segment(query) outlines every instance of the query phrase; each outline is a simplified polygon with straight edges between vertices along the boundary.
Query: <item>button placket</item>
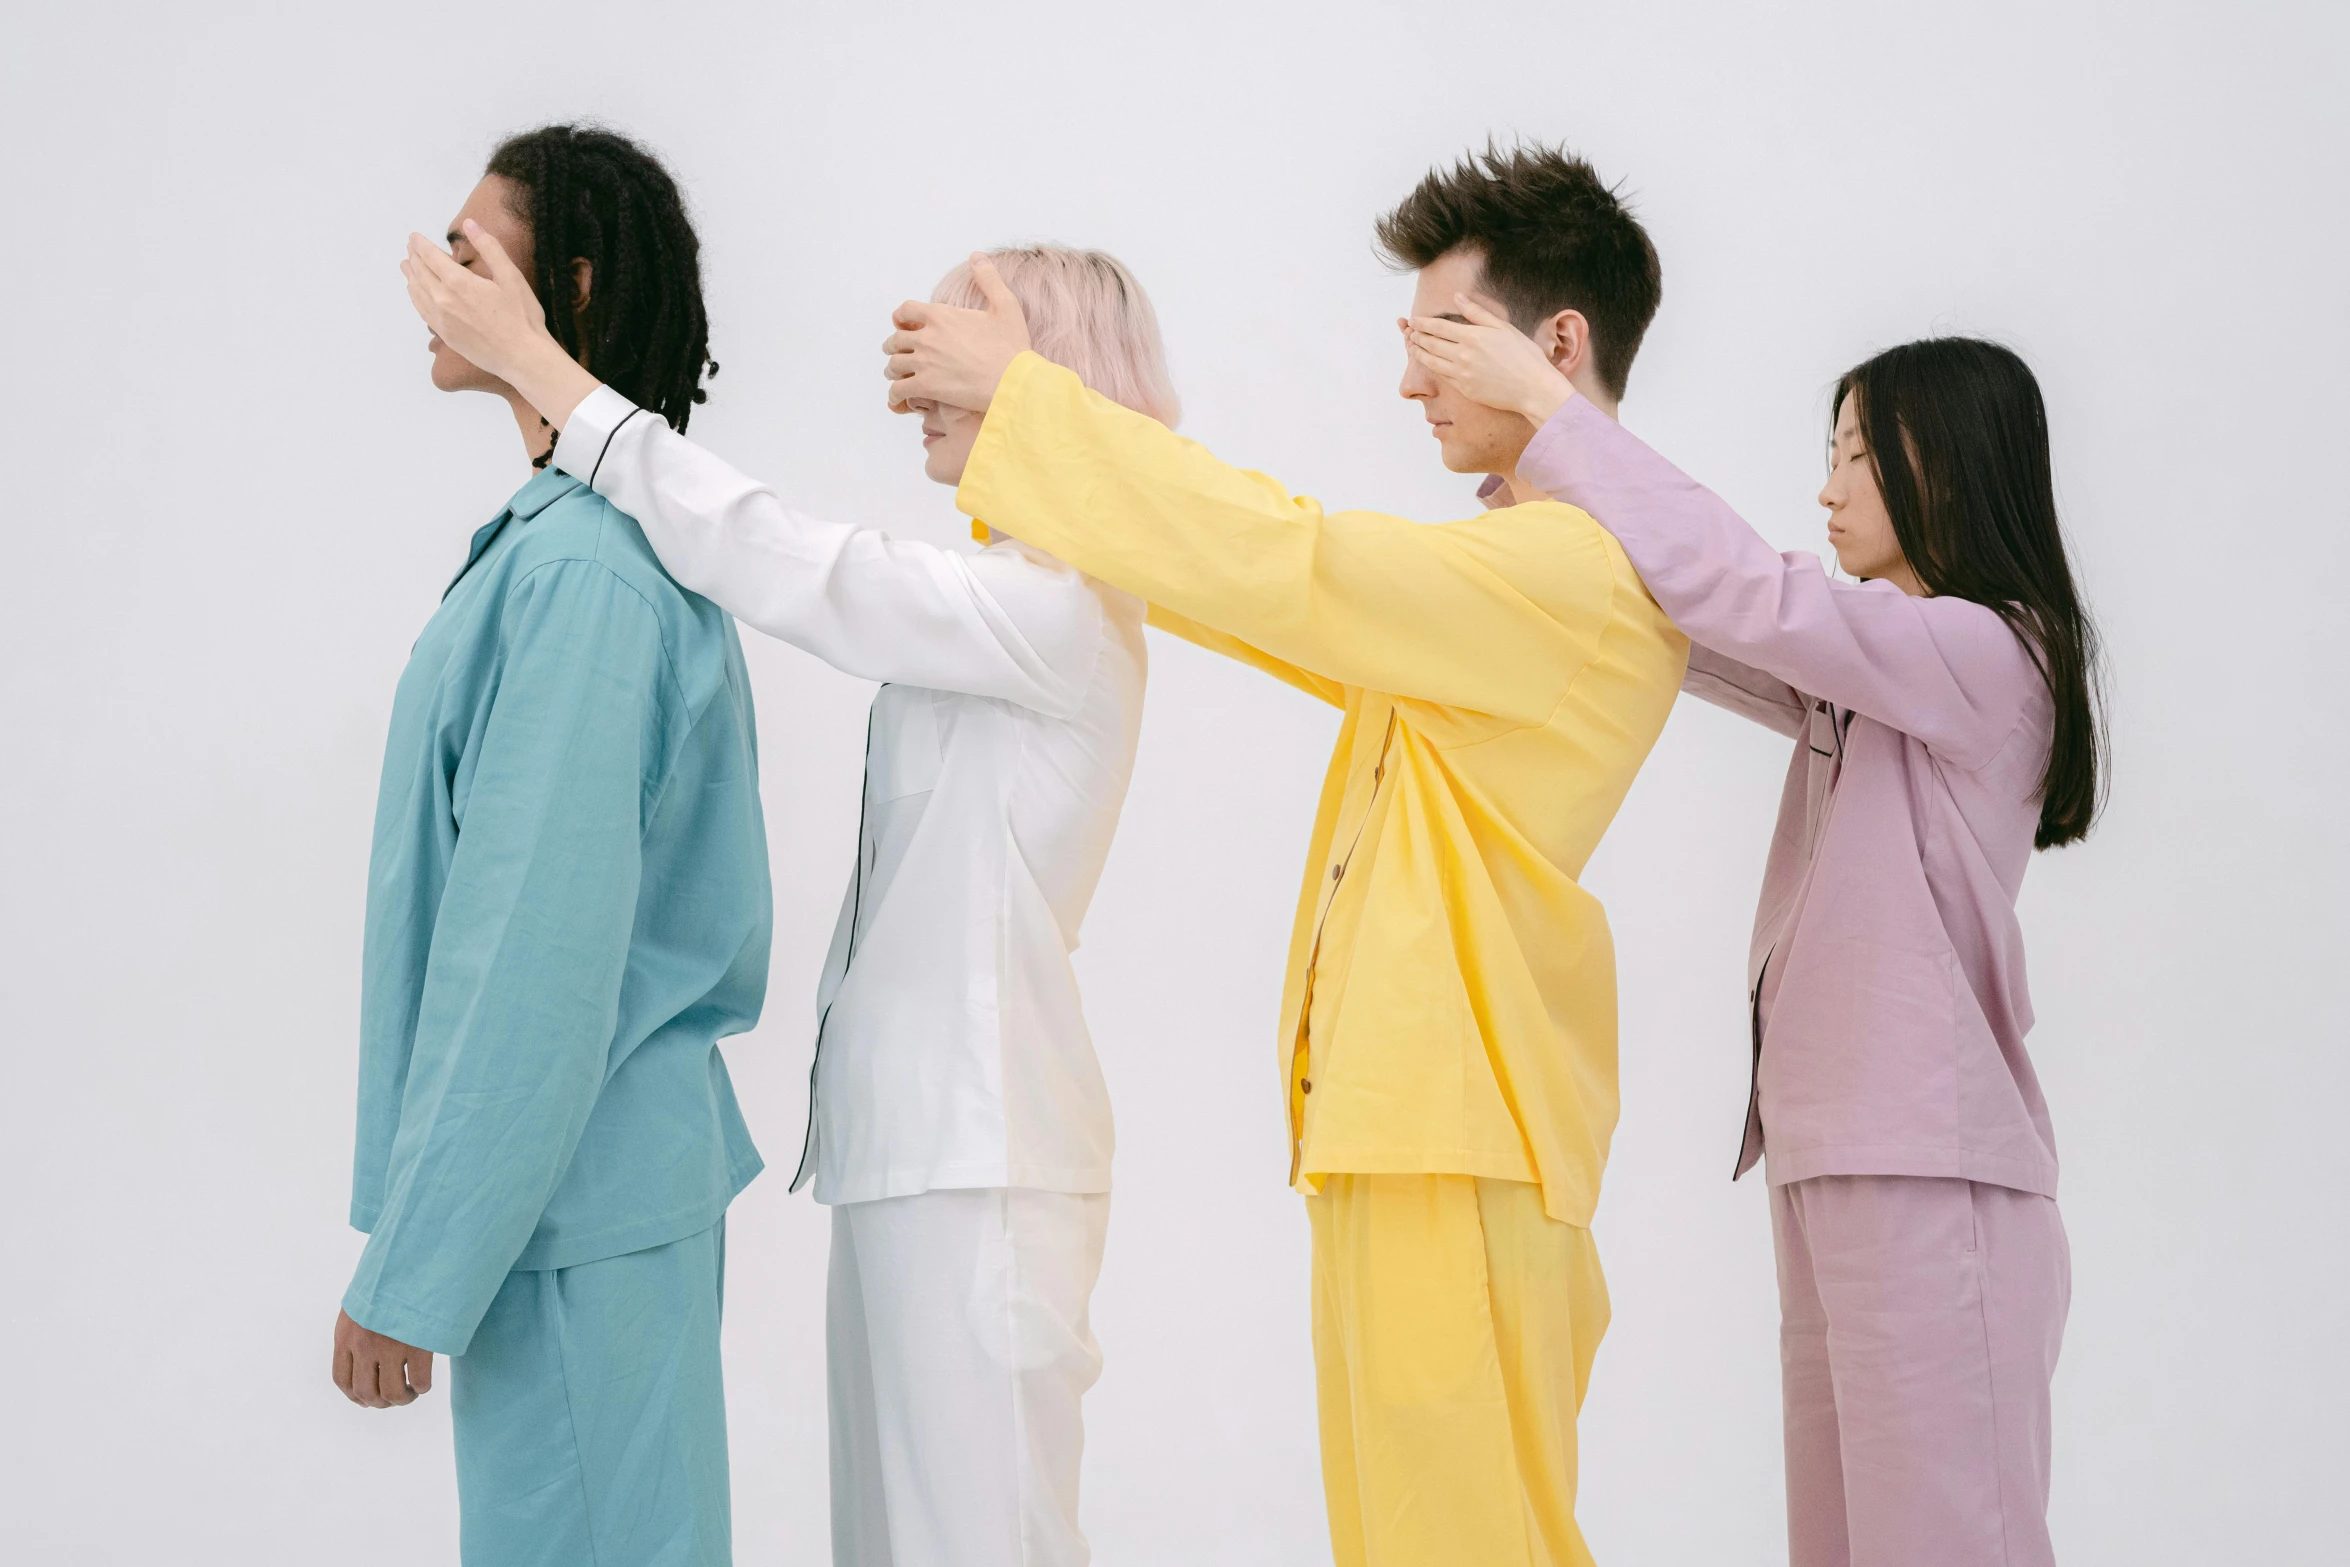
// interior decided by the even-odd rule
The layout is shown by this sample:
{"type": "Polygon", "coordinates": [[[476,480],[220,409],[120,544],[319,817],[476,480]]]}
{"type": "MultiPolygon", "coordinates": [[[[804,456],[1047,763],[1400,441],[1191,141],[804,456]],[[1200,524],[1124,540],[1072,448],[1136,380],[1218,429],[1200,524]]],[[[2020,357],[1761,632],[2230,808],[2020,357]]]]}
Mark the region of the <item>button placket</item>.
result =
{"type": "Polygon", "coordinates": [[[1397,725],[1398,714],[1390,703],[1373,777],[1373,784],[1345,853],[1330,865],[1330,884],[1320,899],[1313,944],[1307,964],[1297,1028],[1292,1048],[1291,1069],[1297,1087],[1290,1103],[1293,1151],[1290,1179],[1295,1183],[1303,1157],[1303,1098],[1311,1093],[1312,1046],[1311,1025],[1316,977],[1323,934],[1346,870],[1366,828],[1384,778],[1384,765],[1397,725]]]}

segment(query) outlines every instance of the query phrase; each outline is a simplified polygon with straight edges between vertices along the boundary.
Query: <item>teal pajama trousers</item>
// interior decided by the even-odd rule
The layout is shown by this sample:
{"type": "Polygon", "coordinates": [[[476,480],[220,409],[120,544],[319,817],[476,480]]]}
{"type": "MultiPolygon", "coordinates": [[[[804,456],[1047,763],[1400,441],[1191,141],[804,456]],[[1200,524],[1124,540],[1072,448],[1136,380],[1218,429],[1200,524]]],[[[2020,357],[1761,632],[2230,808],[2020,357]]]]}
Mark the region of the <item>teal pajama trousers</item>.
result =
{"type": "Polygon", "coordinates": [[[661,1246],[571,1267],[510,1273],[463,1356],[450,1361],[463,1559],[464,1567],[726,1567],[731,1562],[729,1485],[719,1339],[724,1221],[708,1230],[661,1246]]]}

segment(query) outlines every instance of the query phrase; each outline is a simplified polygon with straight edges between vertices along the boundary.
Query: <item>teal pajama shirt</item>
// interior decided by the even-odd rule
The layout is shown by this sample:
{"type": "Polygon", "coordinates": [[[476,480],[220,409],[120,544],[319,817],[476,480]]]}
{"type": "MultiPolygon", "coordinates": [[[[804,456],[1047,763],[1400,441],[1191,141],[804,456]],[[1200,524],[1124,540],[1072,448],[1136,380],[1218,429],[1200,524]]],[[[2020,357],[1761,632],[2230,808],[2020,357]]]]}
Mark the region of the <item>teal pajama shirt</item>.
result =
{"type": "Polygon", "coordinates": [[[534,477],[474,540],[467,563],[417,642],[395,697],[374,833],[366,925],[353,1224],[370,1236],[343,1307],[361,1326],[451,1357],[464,1558],[471,1565],[721,1563],[729,1558],[724,1416],[716,1339],[725,1207],[760,1168],[715,1041],[753,1026],[764,996],[772,913],[748,677],[731,619],[666,576],[634,521],[572,478],[552,470],[534,477]]]}

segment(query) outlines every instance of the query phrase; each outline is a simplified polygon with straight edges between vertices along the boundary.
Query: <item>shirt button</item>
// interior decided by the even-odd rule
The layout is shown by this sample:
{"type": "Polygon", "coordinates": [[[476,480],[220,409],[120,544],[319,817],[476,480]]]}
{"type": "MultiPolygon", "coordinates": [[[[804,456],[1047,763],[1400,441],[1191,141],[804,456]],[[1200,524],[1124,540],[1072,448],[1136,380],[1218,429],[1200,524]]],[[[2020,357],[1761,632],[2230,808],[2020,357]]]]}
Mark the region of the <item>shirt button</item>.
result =
{"type": "Polygon", "coordinates": [[[1344,866],[1341,864],[1334,864],[1331,868],[1331,877],[1334,882],[1342,879],[1344,866]]]}
{"type": "Polygon", "coordinates": [[[1301,1079],[1300,1087],[1302,1093],[1310,1093],[1312,1089],[1312,1084],[1310,1079],[1301,1079]]]}

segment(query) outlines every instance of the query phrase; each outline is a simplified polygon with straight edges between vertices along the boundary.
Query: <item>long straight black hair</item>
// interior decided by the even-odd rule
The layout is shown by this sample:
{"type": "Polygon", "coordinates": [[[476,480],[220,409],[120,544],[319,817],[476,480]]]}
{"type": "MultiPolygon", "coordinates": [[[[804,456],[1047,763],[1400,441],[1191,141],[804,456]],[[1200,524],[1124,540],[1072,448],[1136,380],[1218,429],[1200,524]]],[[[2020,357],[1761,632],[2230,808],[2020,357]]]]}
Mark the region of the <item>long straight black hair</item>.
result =
{"type": "Polygon", "coordinates": [[[1858,397],[1858,420],[1899,543],[1909,564],[1929,593],[1975,601],[1997,612],[2026,644],[2047,684],[2054,708],[2053,734],[2042,781],[2036,848],[2059,846],[2087,836],[2101,805],[2109,757],[2102,711],[2102,671],[2099,639],[2077,587],[2057,515],[2045,405],[2035,378],[2021,357],[2002,345],[1973,338],[1940,336],[1888,349],[1844,374],[1836,387],[1832,423],[1848,398],[1858,397]]]}

